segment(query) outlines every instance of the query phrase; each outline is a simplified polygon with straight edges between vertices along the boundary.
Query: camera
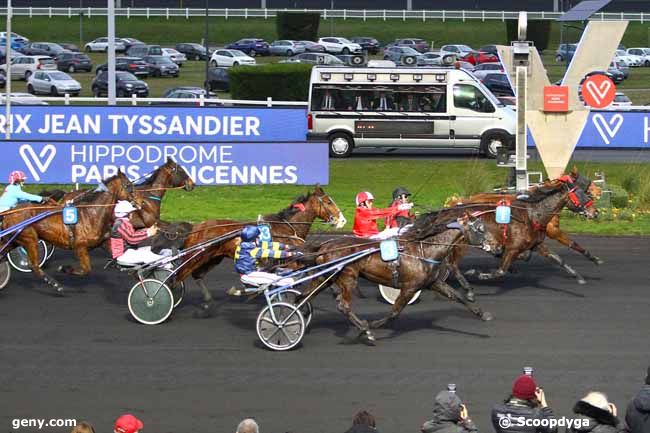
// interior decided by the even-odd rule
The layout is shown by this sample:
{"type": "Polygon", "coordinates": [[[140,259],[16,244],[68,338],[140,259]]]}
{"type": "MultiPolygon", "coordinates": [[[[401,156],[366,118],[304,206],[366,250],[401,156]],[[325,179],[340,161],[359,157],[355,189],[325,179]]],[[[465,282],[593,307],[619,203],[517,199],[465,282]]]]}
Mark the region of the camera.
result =
{"type": "Polygon", "coordinates": [[[533,376],[534,369],[531,367],[529,366],[527,366],[523,368],[523,374],[529,376],[533,376]]]}
{"type": "Polygon", "coordinates": [[[447,385],[447,389],[449,392],[456,393],[456,384],[451,383],[447,385]]]}

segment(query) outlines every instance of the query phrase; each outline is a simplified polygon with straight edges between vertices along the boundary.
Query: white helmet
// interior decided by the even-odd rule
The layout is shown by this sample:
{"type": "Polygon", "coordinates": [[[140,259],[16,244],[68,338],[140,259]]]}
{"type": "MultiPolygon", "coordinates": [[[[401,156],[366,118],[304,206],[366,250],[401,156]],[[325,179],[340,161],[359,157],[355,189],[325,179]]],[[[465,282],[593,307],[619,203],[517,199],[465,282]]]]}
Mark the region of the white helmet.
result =
{"type": "Polygon", "coordinates": [[[123,217],[127,216],[130,212],[136,211],[136,208],[128,201],[121,200],[116,203],[114,210],[114,215],[117,217],[123,217]]]}

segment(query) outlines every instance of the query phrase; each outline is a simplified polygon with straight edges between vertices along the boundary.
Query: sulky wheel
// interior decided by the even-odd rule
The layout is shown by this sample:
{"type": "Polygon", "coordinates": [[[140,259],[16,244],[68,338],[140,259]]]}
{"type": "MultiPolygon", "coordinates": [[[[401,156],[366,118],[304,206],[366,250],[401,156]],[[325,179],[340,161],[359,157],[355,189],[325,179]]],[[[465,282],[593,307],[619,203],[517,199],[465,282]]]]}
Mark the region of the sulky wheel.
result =
{"type": "MultiPolygon", "coordinates": [[[[11,266],[19,272],[27,273],[31,273],[33,269],[31,269],[27,252],[25,248],[19,246],[10,251],[7,255],[7,258],[11,266]]],[[[39,266],[42,267],[48,258],[48,252],[46,244],[43,240],[39,240],[38,244],[39,266]]]]}
{"type": "Polygon", "coordinates": [[[148,325],[156,325],[165,321],[171,314],[173,310],[174,302],[173,296],[170,290],[166,285],[155,279],[146,279],[136,283],[131,290],[128,297],[128,305],[131,315],[139,322],[148,325]]]}
{"type": "MultiPolygon", "coordinates": [[[[297,305],[296,300],[302,293],[295,289],[288,289],[280,293],[278,293],[271,297],[271,303],[282,302],[294,305],[297,305]]],[[[305,321],[305,326],[309,327],[310,324],[313,317],[313,307],[309,301],[300,308],[300,312],[301,312],[305,321]]]]}
{"type": "Polygon", "coordinates": [[[44,241],[47,249],[47,256],[46,261],[50,260],[51,259],[53,255],[55,250],[55,246],[53,244],[44,241]]]}
{"type": "Polygon", "coordinates": [[[167,280],[172,271],[166,269],[160,268],[156,268],[153,273],[153,279],[164,282],[171,290],[174,300],[174,308],[178,307],[182,301],[184,297],[185,293],[185,285],[183,281],[178,282],[173,277],[167,280]]]}
{"type": "MultiPolygon", "coordinates": [[[[380,293],[383,299],[388,303],[392,305],[394,304],[396,300],[400,293],[400,290],[392,288],[392,287],[379,284],[380,293]]],[[[408,304],[413,304],[420,297],[421,291],[417,291],[409,301],[408,304]]]]}
{"type": "Polygon", "coordinates": [[[305,322],[302,313],[292,305],[284,302],[277,302],[266,306],[260,313],[257,319],[256,326],[258,336],[264,345],[273,350],[278,351],[285,351],[291,349],[300,343],[305,333],[305,322]]]}
{"type": "Polygon", "coordinates": [[[4,289],[7,285],[10,279],[11,275],[11,267],[7,260],[0,260],[0,290],[4,289]]]}

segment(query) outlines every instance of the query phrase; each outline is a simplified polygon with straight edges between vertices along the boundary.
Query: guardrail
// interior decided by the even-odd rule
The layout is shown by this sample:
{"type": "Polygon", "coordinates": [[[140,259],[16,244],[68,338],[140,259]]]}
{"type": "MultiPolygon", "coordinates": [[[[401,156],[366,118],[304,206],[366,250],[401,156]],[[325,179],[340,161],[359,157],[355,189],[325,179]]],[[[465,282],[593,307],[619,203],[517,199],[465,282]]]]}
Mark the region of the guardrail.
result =
{"type": "MultiPolygon", "coordinates": [[[[321,14],[323,19],[360,19],[364,20],[373,19],[392,20],[396,19],[407,20],[463,20],[499,20],[518,19],[518,11],[455,10],[422,10],[352,9],[232,9],[209,9],[209,17],[254,19],[252,18],[274,18],[277,12],[290,11],[316,12],[321,14]]],[[[77,17],[81,14],[87,17],[107,16],[107,8],[39,7],[20,7],[12,9],[13,16],[46,16],[50,17],[63,16],[70,18],[77,17]]],[[[167,19],[181,17],[186,19],[205,16],[205,9],[187,8],[116,8],[116,16],[129,18],[134,17],[163,17],[167,19]]],[[[650,13],[606,13],[602,12],[594,15],[591,20],[622,20],[635,21],[643,23],[650,19],[650,13]]],[[[528,12],[528,20],[556,20],[564,12],[541,12],[528,12]]],[[[0,15],[6,16],[7,8],[0,8],[0,15]]]]}
{"type": "MultiPolygon", "coordinates": [[[[276,107],[280,106],[307,107],[309,103],[302,101],[281,101],[273,100],[270,96],[265,100],[245,100],[206,98],[202,95],[198,99],[190,98],[139,98],[136,94],[129,97],[116,98],[117,103],[129,103],[134,106],[153,103],[176,104],[195,104],[198,106],[222,106],[226,107],[245,106],[249,106],[276,107]]],[[[74,105],[74,103],[86,103],[90,102],[108,104],[108,97],[71,97],[68,93],[62,97],[34,97],[34,101],[54,102],[61,103],[65,105],[74,105]]],[[[14,95],[10,101],[10,106],[12,101],[28,102],[31,98],[14,95]]],[[[5,96],[3,93],[0,100],[0,115],[2,112],[2,108],[5,104],[5,96]]]]}

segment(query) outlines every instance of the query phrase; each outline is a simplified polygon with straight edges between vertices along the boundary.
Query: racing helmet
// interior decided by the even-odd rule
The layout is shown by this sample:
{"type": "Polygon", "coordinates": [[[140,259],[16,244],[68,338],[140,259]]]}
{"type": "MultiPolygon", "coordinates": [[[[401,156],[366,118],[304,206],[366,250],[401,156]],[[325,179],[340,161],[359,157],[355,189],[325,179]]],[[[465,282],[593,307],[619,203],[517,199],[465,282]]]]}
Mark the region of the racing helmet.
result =
{"type": "Polygon", "coordinates": [[[22,182],[26,180],[27,180],[26,174],[24,172],[16,170],[17,171],[12,171],[9,176],[9,184],[14,184],[18,182],[22,182]]]}
{"type": "Polygon", "coordinates": [[[393,201],[397,200],[401,195],[411,196],[412,195],[406,188],[399,186],[392,192],[392,195],[393,201]]]}
{"type": "Polygon", "coordinates": [[[117,217],[124,217],[128,215],[130,213],[136,210],[136,209],[129,201],[121,200],[116,203],[114,210],[114,215],[117,217]]]}
{"type": "Polygon", "coordinates": [[[357,206],[361,206],[360,205],[368,200],[374,200],[374,197],[370,192],[364,191],[357,193],[355,200],[357,206]]]}
{"type": "Polygon", "coordinates": [[[260,231],[258,227],[253,225],[247,225],[242,229],[240,237],[241,237],[242,241],[247,242],[251,242],[255,240],[260,235],[260,231]]]}

